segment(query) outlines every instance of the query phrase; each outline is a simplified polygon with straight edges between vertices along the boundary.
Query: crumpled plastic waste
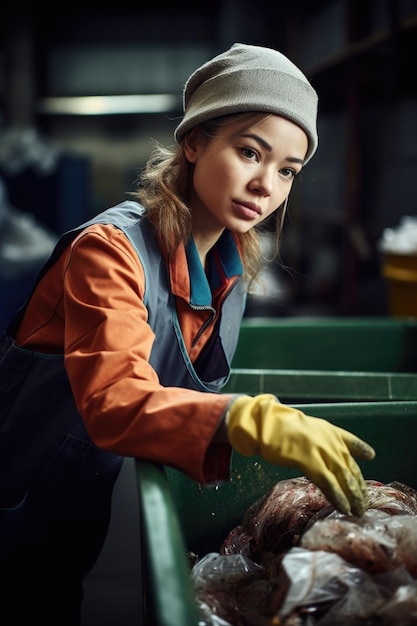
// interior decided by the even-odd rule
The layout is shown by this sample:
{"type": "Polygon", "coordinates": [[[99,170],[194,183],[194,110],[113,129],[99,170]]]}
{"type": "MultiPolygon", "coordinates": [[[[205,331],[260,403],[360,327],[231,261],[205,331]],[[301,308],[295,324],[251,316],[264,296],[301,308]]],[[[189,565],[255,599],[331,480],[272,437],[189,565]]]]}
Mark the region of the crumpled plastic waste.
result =
{"type": "Polygon", "coordinates": [[[351,565],[337,555],[322,550],[312,551],[294,546],[283,559],[283,565],[290,579],[291,584],[280,613],[281,616],[287,616],[296,608],[321,604],[338,599],[345,594],[347,589],[356,586],[363,585],[368,578],[367,574],[358,568],[351,565]]]}
{"type": "Polygon", "coordinates": [[[191,572],[191,576],[196,593],[201,616],[197,626],[234,626],[230,622],[224,619],[213,610],[213,606],[204,601],[205,592],[216,595],[226,586],[232,584],[239,584],[243,577],[250,577],[263,570],[264,568],[243,555],[237,554],[225,556],[215,552],[210,552],[200,559],[193,567],[191,572]]]}
{"type": "Polygon", "coordinates": [[[417,254],[417,216],[403,216],[400,221],[399,225],[395,228],[385,228],[381,238],[378,243],[378,247],[381,252],[396,254],[417,254]]]}
{"type": "Polygon", "coordinates": [[[27,273],[35,271],[40,268],[50,255],[58,239],[57,235],[51,232],[38,222],[33,214],[21,212],[9,204],[4,183],[0,180],[0,278],[8,280],[14,279],[27,273]]]}
{"type": "Polygon", "coordinates": [[[243,575],[247,575],[264,569],[263,567],[257,564],[250,559],[240,554],[228,555],[227,558],[216,552],[210,552],[195,564],[192,570],[192,578],[196,589],[205,588],[209,585],[216,584],[222,585],[226,579],[229,581],[235,577],[238,579],[243,575]]]}
{"type": "Polygon", "coordinates": [[[372,576],[347,562],[336,554],[323,551],[311,551],[297,547],[290,550],[283,560],[283,565],[291,580],[291,586],[280,612],[280,624],[291,623],[291,615],[300,617],[303,625],[302,616],[310,615],[311,623],[320,626],[355,626],[359,623],[376,624],[387,626],[395,623],[409,625],[417,623],[417,581],[401,566],[390,572],[376,576],[372,576]],[[395,614],[396,620],[391,621],[395,614]]]}
{"type": "Polygon", "coordinates": [[[45,175],[50,174],[57,166],[58,161],[61,154],[61,149],[51,143],[43,139],[36,129],[29,127],[27,128],[8,128],[0,134],[0,166],[4,173],[15,175],[23,171],[27,168],[33,168],[38,174],[45,175]]]}
{"type": "MultiPolygon", "coordinates": [[[[361,624],[415,626],[417,622],[417,580],[414,575],[417,534],[416,517],[412,515],[392,515],[376,510],[370,510],[361,518],[355,518],[337,513],[313,524],[302,538],[309,538],[308,547],[294,546],[283,555],[281,564],[285,572],[288,584],[275,620],[268,623],[284,626],[357,626],[361,624]],[[382,553],[387,551],[387,559],[381,562],[381,567],[367,569],[354,563],[354,557],[348,561],[336,552],[350,541],[352,552],[371,554],[375,545],[380,545],[382,553]],[[321,530],[334,522],[345,524],[345,533],[321,530]],[[320,548],[325,539],[325,549],[320,548]]],[[[246,594],[250,587],[243,582],[249,578],[258,579],[257,593],[268,588],[268,578],[266,569],[242,554],[221,555],[217,553],[209,553],[194,565],[191,573],[202,616],[199,626],[234,626],[234,620],[227,621],[223,601],[230,598],[233,590],[242,584],[246,594]]],[[[240,617],[244,615],[248,608],[242,605],[238,608],[240,617]]],[[[245,624],[265,624],[265,621],[241,621],[245,624]]],[[[378,552],[374,552],[375,560],[379,562],[378,552]]]]}

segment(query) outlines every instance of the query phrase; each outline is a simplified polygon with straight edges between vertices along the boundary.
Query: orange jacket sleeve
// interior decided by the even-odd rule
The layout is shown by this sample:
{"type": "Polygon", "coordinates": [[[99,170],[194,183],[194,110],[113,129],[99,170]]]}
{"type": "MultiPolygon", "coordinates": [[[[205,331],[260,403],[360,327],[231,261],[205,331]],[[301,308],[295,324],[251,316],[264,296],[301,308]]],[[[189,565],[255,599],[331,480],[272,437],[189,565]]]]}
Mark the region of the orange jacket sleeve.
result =
{"type": "Polygon", "coordinates": [[[232,395],[207,393],[181,388],[160,386],[157,374],[148,362],[154,338],[153,332],[147,321],[147,310],[143,302],[144,278],[140,262],[126,237],[114,227],[95,226],[79,236],[58,262],[58,266],[43,279],[29,305],[17,339],[22,346],[46,349],[49,342],[57,350],[61,333],[66,368],[76,404],[91,438],[97,446],[124,456],[139,457],[178,468],[201,483],[227,479],[231,450],[219,424],[232,395]],[[57,272],[62,274],[62,293],[56,293],[57,272]],[[44,310],[43,319],[39,319],[39,309],[44,310]],[[219,444],[211,442],[216,434],[219,444]],[[31,327],[31,321],[36,320],[36,328],[31,327]]]}

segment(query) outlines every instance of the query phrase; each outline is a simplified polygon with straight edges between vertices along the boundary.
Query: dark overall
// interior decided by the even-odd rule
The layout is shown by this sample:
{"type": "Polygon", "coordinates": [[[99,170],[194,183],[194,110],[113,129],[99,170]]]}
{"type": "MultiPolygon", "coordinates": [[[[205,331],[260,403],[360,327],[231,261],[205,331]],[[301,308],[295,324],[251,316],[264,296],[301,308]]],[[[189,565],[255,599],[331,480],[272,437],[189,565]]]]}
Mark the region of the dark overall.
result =
{"type": "MultiPolygon", "coordinates": [[[[109,523],[112,491],[124,458],[102,450],[92,443],[76,409],[64,365],[63,355],[49,355],[18,348],[12,338],[25,310],[23,306],[18,312],[0,342],[0,623],[21,624],[39,617],[43,626],[79,624],[82,593],[82,580],[93,566],[103,546],[109,523]]],[[[186,352],[165,265],[151,225],[140,206],[133,202],[124,202],[62,236],[49,260],[39,274],[38,281],[69,243],[83,229],[91,223],[112,223],[125,233],[137,252],[145,271],[146,289],[145,303],[149,313],[149,323],[156,335],[150,360],[163,386],[176,386],[205,391],[220,392],[230,374],[230,363],[236,347],[245,299],[240,278],[226,299],[216,331],[196,364],[192,365],[186,352]]]]}

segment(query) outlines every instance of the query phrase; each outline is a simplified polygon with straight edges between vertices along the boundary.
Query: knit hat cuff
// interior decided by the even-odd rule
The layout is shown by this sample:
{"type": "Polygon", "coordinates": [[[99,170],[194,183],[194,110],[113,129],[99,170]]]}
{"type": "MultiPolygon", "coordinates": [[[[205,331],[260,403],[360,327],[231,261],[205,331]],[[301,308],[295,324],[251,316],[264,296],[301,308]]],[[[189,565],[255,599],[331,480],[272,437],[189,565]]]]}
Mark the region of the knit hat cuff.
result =
{"type": "Polygon", "coordinates": [[[312,112],[317,109],[317,95],[309,83],[285,72],[278,71],[274,68],[258,68],[250,70],[246,69],[232,69],[208,79],[197,87],[189,98],[186,107],[186,112],[182,121],[175,130],[175,138],[179,142],[187,131],[199,124],[214,118],[229,114],[256,111],[280,115],[296,123],[306,132],[309,142],[308,150],[305,161],[310,160],[317,148],[318,141],[315,126],[312,127],[312,112]]]}

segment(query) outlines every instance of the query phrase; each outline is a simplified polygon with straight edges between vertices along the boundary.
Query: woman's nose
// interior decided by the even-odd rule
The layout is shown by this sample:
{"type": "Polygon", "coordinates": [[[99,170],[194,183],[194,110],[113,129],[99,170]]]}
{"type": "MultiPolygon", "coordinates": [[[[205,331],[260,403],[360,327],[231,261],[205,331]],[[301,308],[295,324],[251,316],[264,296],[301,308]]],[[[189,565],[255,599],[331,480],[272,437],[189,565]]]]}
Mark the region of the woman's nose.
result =
{"type": "Polygon", "coordinates": [[[273,191],[273,184],[275,172],[274,173],[266,169],[262,170],[264,171],[258,173],[250,182],[250,189],[254,192],[258,193],[262,195],[267,196],[271,195],[273,191]]]}

